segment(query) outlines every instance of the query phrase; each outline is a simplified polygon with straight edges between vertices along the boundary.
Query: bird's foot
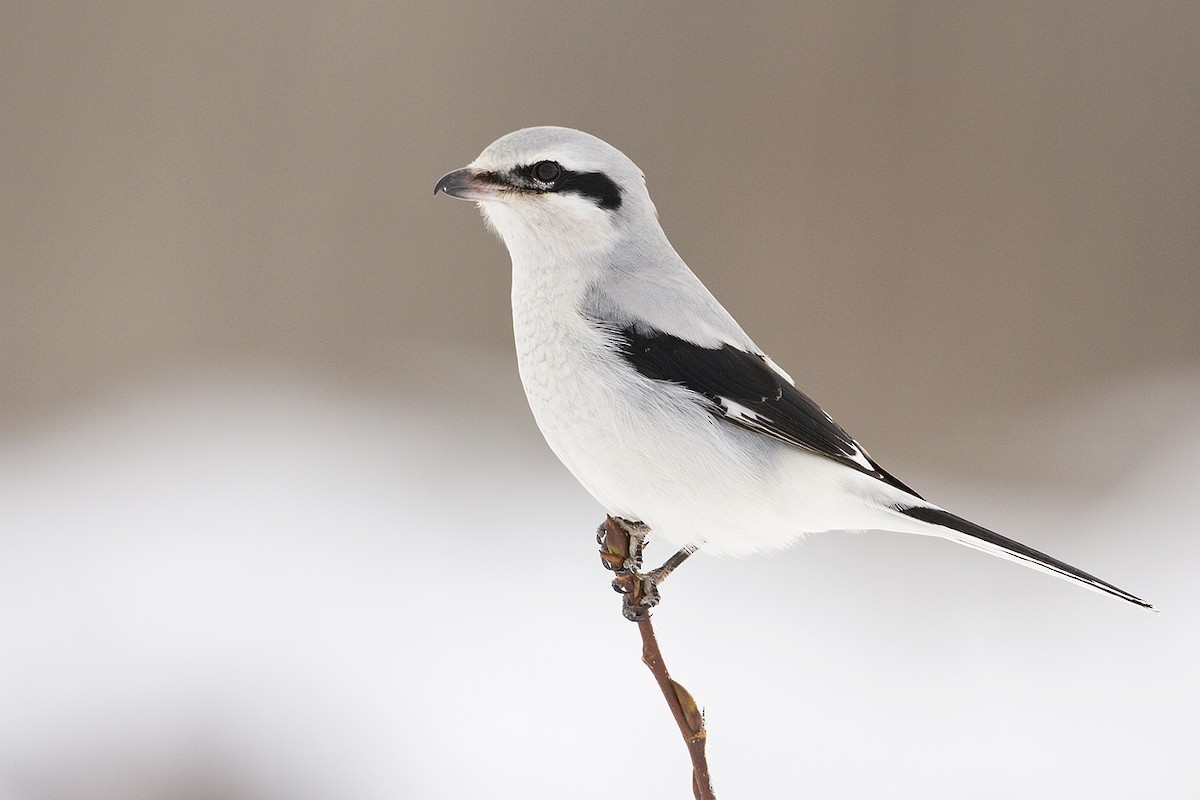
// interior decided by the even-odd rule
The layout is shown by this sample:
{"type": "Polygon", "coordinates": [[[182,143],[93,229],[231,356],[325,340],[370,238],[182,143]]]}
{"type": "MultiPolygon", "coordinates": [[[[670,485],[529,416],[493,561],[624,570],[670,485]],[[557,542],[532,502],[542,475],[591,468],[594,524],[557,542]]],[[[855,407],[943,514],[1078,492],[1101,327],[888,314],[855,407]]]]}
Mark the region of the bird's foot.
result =
{"type": "Polygon", "coordinates": [[[602,564],[616,574],[612,582],[613,589],[624,596],[622,612],[626,619],[637,622],[649,618],[650,610],[659,603],[660,598],[653,573],[642,574],[643,556],[649,529],[645,524],[609,516],[597,531],[597,541],[601,546],[600,552],[602,564]]]}
{"type": "Polygon", "coordinates": [[[660,603],[661,597],[658,586],[661,570],[657,569],[647,573],[633,573],[615,578],[612,583],[614,590],[623,595],[622,615],[632,622],[640,622],[649,618],[651,610],[660,603]]]}
{"type": "Polygon", "coordinates": [[[599,527],[597,533],[597,542],[601,547],[602,564],[620,577],[637,573],[643,566],[643,554],[650,528],[639,522],[633,522],[620,518],[608,517],[599,527]]]}
{"type": "Polygon", "coordinates": [[[631,621],[640,622],[649,618],[651,610],[660,603],[661,597],[658,587],[694,550],[692,546],[678,552],[660,567],[643,573],[643,553],[650,528],[642,523],[609,516],[597,531],[597,540],[601,547],[601,559],[605,567],[617,573],[612,582],[613,589],[624,596],[622,610],[623,616],[631,621]]]}

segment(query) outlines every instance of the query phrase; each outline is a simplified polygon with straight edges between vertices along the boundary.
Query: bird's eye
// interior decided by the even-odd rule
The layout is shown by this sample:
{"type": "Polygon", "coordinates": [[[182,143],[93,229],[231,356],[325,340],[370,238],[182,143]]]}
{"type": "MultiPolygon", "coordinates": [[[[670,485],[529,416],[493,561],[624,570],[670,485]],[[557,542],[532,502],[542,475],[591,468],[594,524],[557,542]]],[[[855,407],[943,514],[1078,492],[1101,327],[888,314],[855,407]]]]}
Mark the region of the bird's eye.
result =
{"type": "Polygon", "coordinates": [[[548,183],[553,183],[559,178],[562,172],[562,168],[558,163],[551,161],[541,161],[534,165],[532,171],[533,175],[539,182],[548,183]]]}

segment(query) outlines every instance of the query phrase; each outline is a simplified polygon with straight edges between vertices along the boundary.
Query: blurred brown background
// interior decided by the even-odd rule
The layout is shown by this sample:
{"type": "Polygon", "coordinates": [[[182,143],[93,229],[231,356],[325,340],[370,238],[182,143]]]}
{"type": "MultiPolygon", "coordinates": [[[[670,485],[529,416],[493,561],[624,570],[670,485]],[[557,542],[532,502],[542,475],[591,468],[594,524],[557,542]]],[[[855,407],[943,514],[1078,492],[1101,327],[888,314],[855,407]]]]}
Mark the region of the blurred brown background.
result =
{"type": "Polygon", "coordinates": [[[942,468],[1004,470],[1006,440],[1026,451],[1039,438],[1028,408],[1150,374],[1200,368],[1200,158],[1200,6],[1194,3],[760,4],[748,11],[724,4],[404,3],[58,3],[9,0],[0,11],[0,338],[0,431],[33,424],[175,365],[246,361],[314,371],[346,384],[374,383],[409,399],[439,400],[415,375],[440,342],[504,354],[509,350],[508,257],[469,208],[431,197],[433,182],[510,129],[547,122],[583,128],[613,142],[641,165],[675,246],[757,340],[887,464],[907,459],[942,468]],[[997,442],[994,455],[973,452],[977,442],[997,442]]]}
{"type": "Polygon", "coordinates": [[[524,404],[511,354],[508,255],[468,204],[432,197],[435,180],[513,128],[554,122],[610,140],[643,167],[671,241],[756,340],[895,474],[934,500],[1161,604],[1158,616],[927,537],[823,535],[772,559],[697,559],[669,586],[659,619],[675,673],[708,705],[714,775],[729,797],[1197,798],[1200,630],[1194,490],[1200,470],[1200,3],[725,4],[89,2],[0,2],[0,797],[4,800],[307,800],[311,798],[681,796],[687,760],[596,560],[591,531],[601,511],[544,448],[524,404]]]}

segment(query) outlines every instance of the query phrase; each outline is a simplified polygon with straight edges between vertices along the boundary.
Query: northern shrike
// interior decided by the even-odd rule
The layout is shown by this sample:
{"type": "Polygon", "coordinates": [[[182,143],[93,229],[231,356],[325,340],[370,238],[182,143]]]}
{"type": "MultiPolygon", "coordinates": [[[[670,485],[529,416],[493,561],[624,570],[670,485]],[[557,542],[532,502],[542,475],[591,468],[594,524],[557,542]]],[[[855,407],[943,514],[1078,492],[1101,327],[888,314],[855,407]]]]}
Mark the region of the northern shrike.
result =
{"type": "Polygon", "coordinates": [[[811,532],[869,529],[935,535],[1043,570],[1147,608],[1153,606],[1118,587],[937,507],[885,470],[750,339],[677,254],[661,228],[640,169],[621,152],[592,135],[562,127],[534,127],[505,135],[486,148],[470,165],[441,177],[434,191],[477,203],[488,225],[500,235],[511,254],[513,319],[520,376],[537,424],[554,453],[612,517],[640,522],[679,547],[736,555],[787,547],[811,532]]]}

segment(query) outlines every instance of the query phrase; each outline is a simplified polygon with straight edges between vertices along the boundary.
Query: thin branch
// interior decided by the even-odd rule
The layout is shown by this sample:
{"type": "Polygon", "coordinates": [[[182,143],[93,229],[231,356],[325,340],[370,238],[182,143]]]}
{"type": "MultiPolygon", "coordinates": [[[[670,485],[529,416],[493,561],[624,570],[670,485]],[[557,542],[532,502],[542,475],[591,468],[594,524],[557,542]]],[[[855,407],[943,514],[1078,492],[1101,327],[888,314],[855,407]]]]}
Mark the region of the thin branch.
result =
{"type": "MultiPolygon", "coordinates": [[[[637,621],[643,647],[642,659],[653,675],[675,719],[692,761],[692,788],[695,800],[715,800],[705,752],[706,732],[703,713],[688,690],[671,678],[664,660],[647,610],[637,621]]],[[[600,529],[601,554],[604,564],[618,573],[613,585],[627,595],[627,607],[630,600],[635,605],[642,602],[645,583],[639,573],[641,565],[640,542],[635,542],[632,554],[629,533],[624,525],[608,516],[600,529]]]]}

